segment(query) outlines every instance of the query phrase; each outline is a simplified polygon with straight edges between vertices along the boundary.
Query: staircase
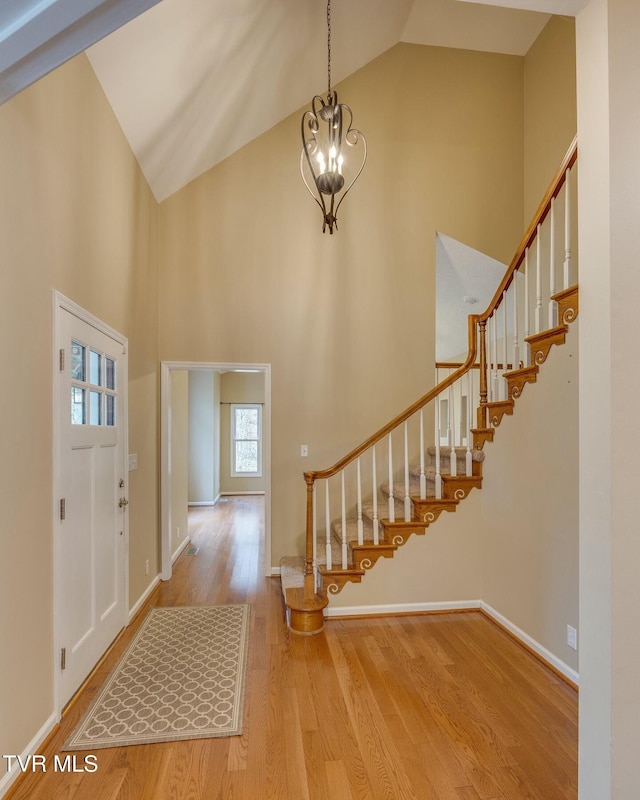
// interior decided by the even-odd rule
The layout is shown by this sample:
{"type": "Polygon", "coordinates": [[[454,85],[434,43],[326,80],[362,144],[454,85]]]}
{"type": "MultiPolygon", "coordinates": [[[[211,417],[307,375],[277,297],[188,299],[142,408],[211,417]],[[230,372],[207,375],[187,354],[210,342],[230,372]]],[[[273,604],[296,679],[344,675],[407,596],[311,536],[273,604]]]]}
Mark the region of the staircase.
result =
{"type": "Polygon", "coordinates": [[[447,375],[440,381],[441,370],[436,369],[436,386],[401,414],[328,470],[304,473],[307,490],[306,554],[281,559],[282,586],[290,630],[309,635],[323,630],[323,610],[347,582],[360,582],[380,558],[390,558],[413,535],[424,535],[444,511],[452,514],[474,488],[481,489],[486,442],[491,442],[504,416],[513,414],[517,401],[529,382],[534,384],[552,346],[563,344],[570,324],[578,316],[578,284],[571,279],[577,271],[572,259],[573,208],[570,177],[578,159],[575,139],[543,200],[486,312],[468,317],[469,354],[463,365],[447,366],[447,375]],[[434,444],[427,446],[425,431],[432,425],[434,444]]]}

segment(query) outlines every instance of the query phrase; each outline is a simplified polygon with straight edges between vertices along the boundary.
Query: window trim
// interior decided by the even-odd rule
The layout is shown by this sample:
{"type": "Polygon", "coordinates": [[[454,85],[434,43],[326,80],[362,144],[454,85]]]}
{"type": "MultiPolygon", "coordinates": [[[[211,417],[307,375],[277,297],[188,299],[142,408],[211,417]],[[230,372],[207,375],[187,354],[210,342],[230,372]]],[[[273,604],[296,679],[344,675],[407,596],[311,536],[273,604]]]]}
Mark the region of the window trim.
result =
{"type": "Polygon", "coordinates": [[[230,477],[235,478],[261,478],[263,473],[262,464],[262,440],[263,436],[262,423],[262,404],[258,403],[230,403],[230,477]],[[256,439],[237,439],[235,435],[235,413],[236,409],[256,409],[258,413],[258,435],[256,439]],[[257,441],[258,470],[254,472],[237,472],[235,462],[236,448],[235,446],[237,441],[257,441]]]}

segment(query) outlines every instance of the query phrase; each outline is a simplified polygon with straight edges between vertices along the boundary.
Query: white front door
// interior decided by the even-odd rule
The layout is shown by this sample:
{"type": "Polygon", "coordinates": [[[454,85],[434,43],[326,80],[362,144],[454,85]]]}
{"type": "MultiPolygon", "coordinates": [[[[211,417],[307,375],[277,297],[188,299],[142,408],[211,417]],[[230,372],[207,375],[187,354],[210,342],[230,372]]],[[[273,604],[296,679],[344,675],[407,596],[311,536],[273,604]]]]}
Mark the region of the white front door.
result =
{"type": "Polygon", "coordinates": [[[58,398],[58,478],[59,512],[56,567],[58,640],[60,645],[59,703],[61,709],[74,694],[126,622],[125,577],[127,490],[127,474],[125,470],[126,392],[127,368],[125,339],[117,340],[64,308],[58,308],[58,321],[59,368],[57,386],[58,398]]]}

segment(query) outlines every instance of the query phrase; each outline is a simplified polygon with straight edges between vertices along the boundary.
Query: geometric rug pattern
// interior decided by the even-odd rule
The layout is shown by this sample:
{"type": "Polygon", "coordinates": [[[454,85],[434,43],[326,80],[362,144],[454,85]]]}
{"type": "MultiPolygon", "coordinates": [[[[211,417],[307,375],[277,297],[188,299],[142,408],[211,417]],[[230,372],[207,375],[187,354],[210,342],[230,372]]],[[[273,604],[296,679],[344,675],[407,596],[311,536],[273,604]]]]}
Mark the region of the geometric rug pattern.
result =
{"type": "Polygon", "coordinates": [[[231,736],[242,734],[244,695],[251,606],[242,605],[152,608],[141,627],[63,749],[68,750],[86,750],[188,739],[231,736]]]}

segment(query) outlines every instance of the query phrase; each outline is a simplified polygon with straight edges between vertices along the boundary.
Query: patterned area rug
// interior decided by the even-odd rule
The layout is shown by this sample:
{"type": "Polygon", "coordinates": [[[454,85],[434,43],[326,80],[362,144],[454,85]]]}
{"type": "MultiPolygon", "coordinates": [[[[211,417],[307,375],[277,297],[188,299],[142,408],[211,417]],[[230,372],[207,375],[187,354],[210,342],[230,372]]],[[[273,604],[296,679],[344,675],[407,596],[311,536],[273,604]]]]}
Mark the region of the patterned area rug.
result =
{"type": "Polygon", "coordinates": [[[250,605],[223,605],[219,606],[152,608],[140,629],[63,749],[68,750],[84,750],[189,739],[238,735],[242,733],[243,706],[250,614],[250,605]]]}

